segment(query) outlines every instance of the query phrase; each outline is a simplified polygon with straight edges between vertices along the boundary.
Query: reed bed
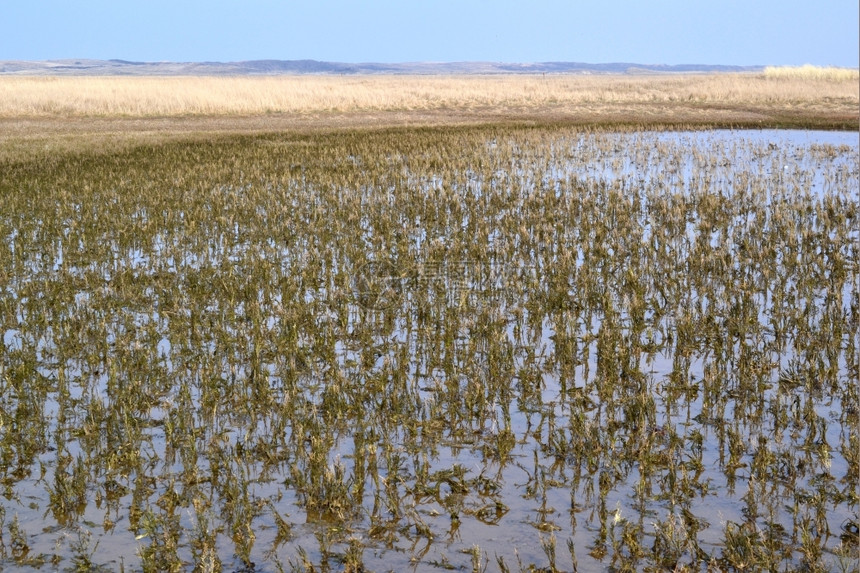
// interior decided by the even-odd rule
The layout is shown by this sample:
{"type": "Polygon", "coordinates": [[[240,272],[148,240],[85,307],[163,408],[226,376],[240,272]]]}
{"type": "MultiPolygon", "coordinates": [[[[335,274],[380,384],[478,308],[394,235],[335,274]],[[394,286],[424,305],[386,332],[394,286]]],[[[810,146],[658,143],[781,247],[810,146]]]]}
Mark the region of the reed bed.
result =
{"type": "Polygon", "coordinates": [[[764,72],[764,76],[769,79],[785,79],[792,80],[803,79],[821,81],[821,80],[839,82],[851,81],[856,82],[860,79],[860,70],[851,68],[846,68],[827,66],[823,67],[806,64],[802,66],[770,66],[765,68],[764,72]]]}
{"type": "Polygon", "coordinates": [[[796,73],[779,68],[760,74],[601,76],[596,75],[502,76],[312,76],[244,77],[0,77],[0,118],[93,117],[144,117],[165,116],[348,113],[367,111],[492,110],[497,114],[571,109],[580,106],[594,106],[599,113],[601,106],[697,104],[701,105],[825,107],[855,116],[859,100],[856,75],[796,73]]]}
{"type": "Polygon", "coordinates": [[[745,137],[707,142],[650,133],[611,133],[567,129],[483,127],[247,136],[123,149],[96,156],[81,153],[3,163],[0,195],[0,567],[73,569],[367,571],[371,570],[574,571],[857,569],[860,471],[858,157],[857,146],[777,144],[745,137]]]}

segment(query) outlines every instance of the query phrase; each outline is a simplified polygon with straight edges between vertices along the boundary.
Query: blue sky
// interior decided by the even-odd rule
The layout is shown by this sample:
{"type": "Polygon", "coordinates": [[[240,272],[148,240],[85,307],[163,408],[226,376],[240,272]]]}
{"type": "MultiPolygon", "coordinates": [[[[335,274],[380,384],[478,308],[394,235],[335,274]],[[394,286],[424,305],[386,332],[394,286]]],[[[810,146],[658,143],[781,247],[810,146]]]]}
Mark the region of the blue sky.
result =
{"type": "Polygon", "coordinates": [[[8,0],[0,8],[0,59],[39,60],[69,58],[125,59],[139,61],[235,61],[257,59],[311,59],[346,62],[483,61],[510,62],[571,61],[591,63],[627,62],[648,64],[813,65],[858,66],[860,9],[857,0],[567,0],[442,0],[433,2],[418,0],[307,0],[295,2],[269,0],[217,1],[154,0],[129,2],[120,0],[8,0]]]}

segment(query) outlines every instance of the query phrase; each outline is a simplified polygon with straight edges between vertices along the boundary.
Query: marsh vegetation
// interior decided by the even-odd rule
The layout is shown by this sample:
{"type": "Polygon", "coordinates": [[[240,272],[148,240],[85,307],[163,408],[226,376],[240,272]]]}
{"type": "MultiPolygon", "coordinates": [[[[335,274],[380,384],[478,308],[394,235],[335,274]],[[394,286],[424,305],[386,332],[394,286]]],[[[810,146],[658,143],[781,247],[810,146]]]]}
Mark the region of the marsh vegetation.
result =
{"type": "Polygon", "coordinates": [[[860,309],[857,139],[844,143],[775,141],[737,133],[730,137],[542,128],[485,127],[238,136],[39,158],[9,158],[0,167],[0,566],[67,569],[303,571],[501,570],[857,570],[860,461],[860,309]]]}
{"type": "MultiPolygon", "coordinates": [[[[782,126],[856,129],[860,96],[857,70],[809,67],[797,68],[767,68],[764,73],[576,75],[412,75],[184,77],[54,77],[0,76],[0,120],[9,120],[4,131],[11,134],[21,120],[31,132],[39,121],[58,120],[61,127],[81,118],[111,118],[126,130],[140,130],[141,120],[166,117],[188,120],[216,117],[250,121],[258,129],[275,126],[285,115],[293,122],[310,119],[321,122],[346,115],[373,118],[374,124],[400,122],[407,116],[410,125],[446,121],[555,120],[571,121],[593,125],[641,125],[782,126]]],[[[195,123],[208,132],[213,125],[195,123]]]]}

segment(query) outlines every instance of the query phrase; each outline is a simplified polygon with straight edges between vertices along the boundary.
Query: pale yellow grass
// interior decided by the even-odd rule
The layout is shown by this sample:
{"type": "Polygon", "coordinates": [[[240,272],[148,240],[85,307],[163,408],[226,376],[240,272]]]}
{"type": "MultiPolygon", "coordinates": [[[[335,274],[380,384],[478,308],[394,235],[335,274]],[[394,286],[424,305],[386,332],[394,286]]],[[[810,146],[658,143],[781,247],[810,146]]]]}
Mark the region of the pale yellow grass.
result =
{"type": "Polygon", "coordinates": [[[849,68],[815,66],[807,64],[807,65],[795,67],[789,66],[778,66],[766,67],[764,71],[765,77],[769,79],[810,80],[844,82],[856,82],[860,81],[860,70],[849,68]]]}
{"type": "Polygon", "coordinates": [[[777,105],[808,107],[823,104],[848,108],[859,105],[857,80],[780,75],[777,81],[767,74],[652,75],[632,76],[571,75],[545,76],[317,76],[234,77],[0,77],[0,118],[105,117],[240,116],[265,114],[302,114],[450,110],[521,114],[529,110],[568,110],[585,107],[599,113],[601,107],[690,104],[742,106],[777,105]]]}

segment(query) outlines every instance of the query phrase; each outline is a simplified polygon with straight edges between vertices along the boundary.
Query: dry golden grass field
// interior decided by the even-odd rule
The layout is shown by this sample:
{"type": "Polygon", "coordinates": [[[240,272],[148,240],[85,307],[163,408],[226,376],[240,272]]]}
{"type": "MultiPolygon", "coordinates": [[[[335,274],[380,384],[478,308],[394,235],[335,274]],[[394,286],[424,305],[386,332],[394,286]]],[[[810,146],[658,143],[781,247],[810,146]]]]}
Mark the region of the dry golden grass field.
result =
{"type": "Polygon", "coordinates": [[[7,157],[37,149],[110,149],[123,144],[230,133],[256,133],[272,131],[500,123],[543,123],[622,128],[792,127],[799,128],[856,129],[860,120],[860,93],[857,70],[810,68],[767,68],[764,73],[733,74],[413,76],[142,77],[0,77],[0,156],[7,157]]]}

